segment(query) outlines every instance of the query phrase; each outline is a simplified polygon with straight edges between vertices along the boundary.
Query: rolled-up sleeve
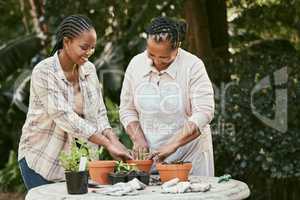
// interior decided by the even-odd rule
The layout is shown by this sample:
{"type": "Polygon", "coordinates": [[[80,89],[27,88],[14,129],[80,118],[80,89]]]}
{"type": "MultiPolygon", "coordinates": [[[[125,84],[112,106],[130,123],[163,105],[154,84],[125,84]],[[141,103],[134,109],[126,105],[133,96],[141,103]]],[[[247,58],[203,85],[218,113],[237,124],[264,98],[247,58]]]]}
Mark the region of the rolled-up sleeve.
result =
{"type": "Polygon", "coordinates": [[[191,78],[190,79],[189,89],[190,97],[191,104],[192,114],[189,118],[188,121],[194,122],[196,124],[200,131],[208,124],[210,123],[213,118],[214,114],[214,94],[212,84],[208,76],[204,65],[202,61],[199,61],[192,66],[190,73],[191,78]]]}
{"type": "Polygon", "coordinates": [[[129,70],[130,68],[130,63],[128,67],[124,77],[121,93],[120,100],[120,108],[119,112],[120,116],[120,120],[125,129],[127,128],[128,124],[135,121],[139,121],[138,114],[134,104],[134,97],[133,84],[132,82],[133,78],[132,78],[129,70]]]}
{"type": "Polygon", "coordinates": [[[62,90],[58,84],[58,80],[57,79],[51,70],[37,68],[33,70],[31,80],[31,84],[32,90],[36,98],[43,106],[47,113],[50,117],[56,124],[59,127],[64,131],[77,137],[82,137],[87,139],[97,131],[96,127],[92,126],[89,122],[80,117],[77,113],[75,113],[64,97],[62,90]]]}

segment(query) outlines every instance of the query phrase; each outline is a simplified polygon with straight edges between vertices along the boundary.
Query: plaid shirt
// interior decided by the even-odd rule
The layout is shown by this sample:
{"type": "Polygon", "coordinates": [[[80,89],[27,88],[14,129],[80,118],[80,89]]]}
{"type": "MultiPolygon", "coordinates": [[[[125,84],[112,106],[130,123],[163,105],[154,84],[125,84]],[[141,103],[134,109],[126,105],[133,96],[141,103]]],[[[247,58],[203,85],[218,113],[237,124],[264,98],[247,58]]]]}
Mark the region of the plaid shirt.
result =
{"type": "Polygon", "coordinates": [[[18,160],[25,158],[30,168],[41,175],[46,179],[52,181],[64,179],[64,170],[60,164],[58,158],[61,151],[64,150],[69,151],[73,137],[87,139],[96,132],[101,132],[105,129],[110,127],[106,113],[106,109],[102,97],[100,84],[97,76],[95,67],[92,63],[88,62],[79,67],[79,83],[83,100],[83,114],[84,118],[80,117],[74,110],[75,109],[74,90],[72,85],[66,78],[60,64],[57,53],[55,55],[40,62],[33,70],[31,80],[29,107],[26,120],[22,130],[22,134],[19,145],[18,160]]]}

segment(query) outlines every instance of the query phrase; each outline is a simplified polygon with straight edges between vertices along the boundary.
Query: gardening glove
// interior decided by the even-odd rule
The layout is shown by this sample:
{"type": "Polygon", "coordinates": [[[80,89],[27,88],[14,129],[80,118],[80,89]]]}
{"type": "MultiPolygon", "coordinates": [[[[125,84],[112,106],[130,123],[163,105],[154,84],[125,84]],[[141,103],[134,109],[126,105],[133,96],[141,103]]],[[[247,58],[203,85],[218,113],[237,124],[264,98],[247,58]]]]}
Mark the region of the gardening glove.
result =
{"type": "Polygon", "coordinates": [[[177,193],[196,192],[205,192],[211,189],[211,185],[208,183],[203,182],[201,183],[180,182],[178,178],[174,178],[169,181],[165,182],[162,186],[162,193],[177,193]]]}
{"type": "Polygon", "coordinates": [[[142,190],[145,189],[146,185],[141,182],[137,179],[136,178],[126,183],[121,182],[108,187],[106,187],[102,189],[93,191],[94,192],[102,194],[114,196],[133,195],[138,195],[138,190],[142,190]]]}

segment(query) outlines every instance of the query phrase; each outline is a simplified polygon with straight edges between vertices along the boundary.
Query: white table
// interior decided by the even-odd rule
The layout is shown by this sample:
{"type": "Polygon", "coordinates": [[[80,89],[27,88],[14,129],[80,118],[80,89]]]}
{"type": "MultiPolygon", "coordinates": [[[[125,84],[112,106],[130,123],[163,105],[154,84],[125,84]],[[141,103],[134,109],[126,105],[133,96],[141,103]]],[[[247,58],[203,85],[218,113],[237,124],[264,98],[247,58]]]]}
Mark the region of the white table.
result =
{"type": "Polygon", "coordinates": [[[107,196],[102,194],[90,192],[95,189],[89,189],[89,192],[87,194],[79,195],[70,195],[67,193],[66,184],[65,182],[50,184],[41,186],[34,188],[27,193],[25,200],[86,200],[84,199],[93,200],[116,200],[114,199],[122,200],[126,199],[131,200],[154,200],[152,199],[161,200],[179,199],[183,200],[239,200],[247,198],[250,195],[250,191],[247,185],[243,182],[231,179],[229,182],[218,183],[218,178],[212,177],[201,177],[193,176],[189,179],[194,182],[207,182],[211,184],[212,188],[207,192],[188,193],[180,194],[165,194],[161,193],[161,186],[149,186],[144,190],[139,191],[139,195],[133,196],[125,196],[119,197],[107,196]]]}

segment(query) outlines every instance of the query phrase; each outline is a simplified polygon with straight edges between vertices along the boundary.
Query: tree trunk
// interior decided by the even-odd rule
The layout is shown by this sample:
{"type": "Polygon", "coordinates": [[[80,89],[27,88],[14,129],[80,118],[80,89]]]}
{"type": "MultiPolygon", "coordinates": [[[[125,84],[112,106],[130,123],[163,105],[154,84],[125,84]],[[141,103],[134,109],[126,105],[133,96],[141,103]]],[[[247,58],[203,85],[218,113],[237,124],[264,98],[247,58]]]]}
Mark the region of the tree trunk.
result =
{"type": "Polygon", "coordinates": [[[227,12],[225,0],[186,0],[184,6],[184,16],[187,22],[188,26],[188,35],[187,39],[188,47],[187,45],[188,50],[196,55],[202,59],[206,65],[210,76],[213,81],[217,84],[223,81],[229,81],[228,64],[229,57],[228,46],[228,35],[227,12]]]}
{"type": "Polygon", "coordinates": [[[214,54],[218,57],[226,61],[227,60],[229,55],[228,48],[228,30],[227,13],[226,4],[224,0],[207,0],[206,3],[206,7],[207,9],[210,34],[211,42],[214,54]]]}
{"type": "Polygon", "coordinates": [[[30,7],[31,8],[30,13],[33,25],[34,30],[41,39],[42,39],[43,43],[46,41],[48,34],[48,27],[45,21],[41,21],[41,19],[45,19],[44,14],[45,16],[45,11],[44,7],[45,5],[45,1],[41,0],[28,0],[30,7]]]}
{"type": "Polygon", "coordinates": [[[26,32],[26,34],[29,34],[30,33],[27,19],[26,20],[25,9],[25,5],[24,0],[19,0],[20,8],[20,10],[22,14],[22,20],[24,27],[24,28],[26,32]]]}
{"type": "Polygon", "coordinates": [[[206,10],[205,0],[186,0],[184,7],[184,13],[188,26],[188,35],[187,39],[188,45],[188,50],[193,53],[195,54],[202,59],[205,60],[209,59],[212,55],[212,48],[211,44],[209,28],[207,11],[206,10]]]}

